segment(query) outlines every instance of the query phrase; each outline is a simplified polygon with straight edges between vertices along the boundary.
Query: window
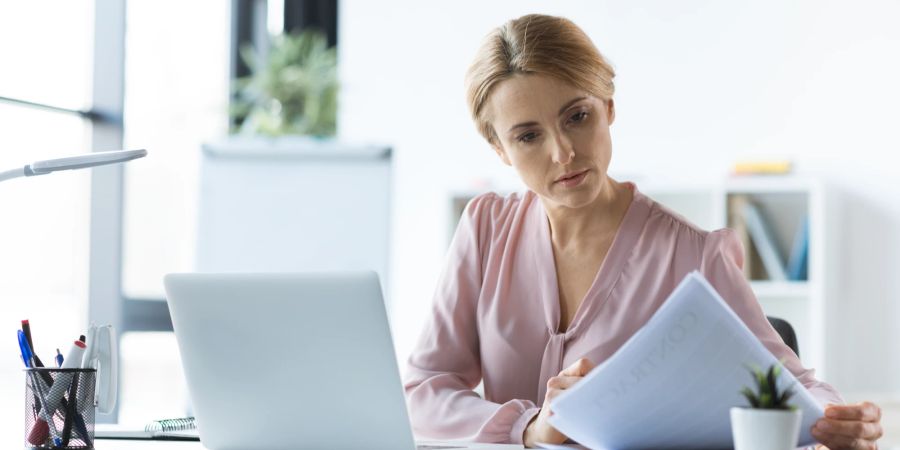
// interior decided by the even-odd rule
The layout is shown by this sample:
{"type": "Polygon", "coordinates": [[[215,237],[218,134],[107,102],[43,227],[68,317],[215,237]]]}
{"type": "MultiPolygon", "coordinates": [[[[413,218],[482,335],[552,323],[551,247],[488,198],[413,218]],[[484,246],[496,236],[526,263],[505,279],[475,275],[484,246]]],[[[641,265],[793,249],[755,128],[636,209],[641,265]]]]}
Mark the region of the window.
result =
{"type": "Polygon", "coordinates": [[[125,114],[125,147],[149,149],[149,157],[140,163],[126,166],[123,242],[123,295],[129,299],[163,299],[162,277],[166,272],[189,271],[193,268],[197,195],[201,143],[227,135],[228,129],[230,3],[217,0],[193,1],[162,0],[150,2],[130,2],[127,12],[125,114]],[[165,23],[166,33],[159,33],[160,23],[165,23]]]}
{"type": "MultiPolygon", "coordinates": [[[[0,8],[0,55],[5,63],[0,75],[0,140],[0,170],[6,170],[38,160],[90,151],[89,135],[91,122],[76,112],[89,105],[92,58],[94,1],[81,0],[44,2],[4,2],[0,8]],[[74,110],[66,113],[22,103],[30,102],[74,110]]],[[[26,318],[33,323],[36,351],[47,360],[61,347],[83,333],[87,323],[88,297],[90,173],[82,171],[55,174],[50,176],[0,182],[0,206],[4,211],[0,224],[0,311],[8,336],[11,326],[26,318]]],[[[0,361],[0,398],[24,403],[24,380],[21,360],[3,357],[0,361]]],[[[22,424],[22,410],[11,403],[0,411],[0,424],[22,424]]],[[[0,435],[0,447],[11,448],[22,445],[22,434],[11,428],[0,435]]]]}
{"type": "Polygon", "coordinates": [[[122,258],[122,298],[125,312],[147,313],[125,321],[121,338],[121,379],[119,423],[141,426],[152,418],[181,416],[187,412],[187,397],[176,343],[171,333],[158,332],[167,320],[162,279],[167,272],[193,270],[201,146],[203,142],[220,138],[228,133],[230,2],[215,0],[190,1],[161,0],[150,2],[129,2],[126,13],[125,64],[124,139],[125,148],[146,148],[150,154],[138,164],[125,165],[122,258]],[[161,24],[165,24],[165,33],[160,33],[161,24]]]}

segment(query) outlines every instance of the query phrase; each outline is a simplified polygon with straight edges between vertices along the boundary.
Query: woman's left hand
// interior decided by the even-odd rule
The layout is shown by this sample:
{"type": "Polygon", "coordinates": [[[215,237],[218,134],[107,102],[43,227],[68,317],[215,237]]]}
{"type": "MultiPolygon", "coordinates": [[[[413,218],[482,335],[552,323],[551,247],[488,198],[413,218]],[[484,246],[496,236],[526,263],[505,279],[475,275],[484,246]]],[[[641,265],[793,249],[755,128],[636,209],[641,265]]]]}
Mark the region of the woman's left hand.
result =
{"type": "Polygon", "coordinates": [[[880,422],[881,418],[881,409],[876,405],[869,402],[864,402],[853,405],[828,405],[825,410],[825,417],[819,419],[811,430],[812,436],[830,450],[877,450],[877,440],[882,436],[883,432],[880,422]]]}

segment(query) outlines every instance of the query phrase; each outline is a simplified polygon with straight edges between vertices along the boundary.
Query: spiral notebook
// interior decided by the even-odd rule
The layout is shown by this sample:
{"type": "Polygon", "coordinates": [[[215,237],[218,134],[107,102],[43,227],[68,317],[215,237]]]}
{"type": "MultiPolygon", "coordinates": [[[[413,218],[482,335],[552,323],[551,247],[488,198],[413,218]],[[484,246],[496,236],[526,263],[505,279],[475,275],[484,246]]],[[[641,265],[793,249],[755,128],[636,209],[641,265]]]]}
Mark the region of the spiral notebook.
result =
{"type": "Polygon", "coordinates": [[[158,440],[176,440],[199,441],[199,436],[197,426],[197,420],[193,417],[187,417],[183,418],[155,420],[146,425],[143,430],[123,426],[114,424],[97,424],[95,433],[96,439],[135,439],[158,440]]]}

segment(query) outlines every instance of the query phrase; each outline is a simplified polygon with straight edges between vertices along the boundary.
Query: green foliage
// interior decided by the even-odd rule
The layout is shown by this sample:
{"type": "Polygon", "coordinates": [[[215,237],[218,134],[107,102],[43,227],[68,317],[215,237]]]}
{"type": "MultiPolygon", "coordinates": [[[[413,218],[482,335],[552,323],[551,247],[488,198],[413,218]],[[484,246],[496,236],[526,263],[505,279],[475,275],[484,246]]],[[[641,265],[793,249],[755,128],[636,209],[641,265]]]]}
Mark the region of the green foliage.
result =
{"type": "Polygon", "coordinates": [[[752,408],[761,409],[792,410],[797,408],[793,405],[788,404],[788,400],[795,394],[791,388],[780,391],[777,385],[777,381],[782,369],[780,362],[769,367],[767,371],[763,371],[758,368],[748,367],[756,386],[756,391],[748,387],[744,387],[740,392],[748,401],[752,408]]]}
{"type": "Polygon", "coordinates": [[[337,97],[338,89],[336,48],[327,46],[327,40],[324,34],[315,30],[308,30],[301,33],[280,35],[273,38],[267,56],[258,59],[251,46],[241,48],[241,57],[251,70],[252,75],[237,81],[236,99],[231,111],[232,115],[242,121],[240,128],[241,133],[271,135],[297,134],[320,136],[333,136],[336,130],[337,97]]]}

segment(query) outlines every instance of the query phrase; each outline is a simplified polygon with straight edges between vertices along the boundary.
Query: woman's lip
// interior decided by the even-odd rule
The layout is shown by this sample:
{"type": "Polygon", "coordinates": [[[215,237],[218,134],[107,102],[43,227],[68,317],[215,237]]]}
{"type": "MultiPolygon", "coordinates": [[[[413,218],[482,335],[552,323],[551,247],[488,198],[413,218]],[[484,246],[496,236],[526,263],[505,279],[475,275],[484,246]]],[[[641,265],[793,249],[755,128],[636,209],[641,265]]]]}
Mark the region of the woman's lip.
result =
{"type": "Polygon", "coordinates": [[[584,169],[584,170],[572,172],[566,174],[562,176],[555,180],[555,182],[559,182],[576,177],[586,172],[587,172],[588,169],[584,169]]]}
{"type": "Polygon", "coordinates": [[[573,188],[582,184],[587,175],[588,171],[584,170],[585,171],[580,172],[573,176],[568,178],[564,178],[558,181],[558,183],[566,188],[573,188]]]}

